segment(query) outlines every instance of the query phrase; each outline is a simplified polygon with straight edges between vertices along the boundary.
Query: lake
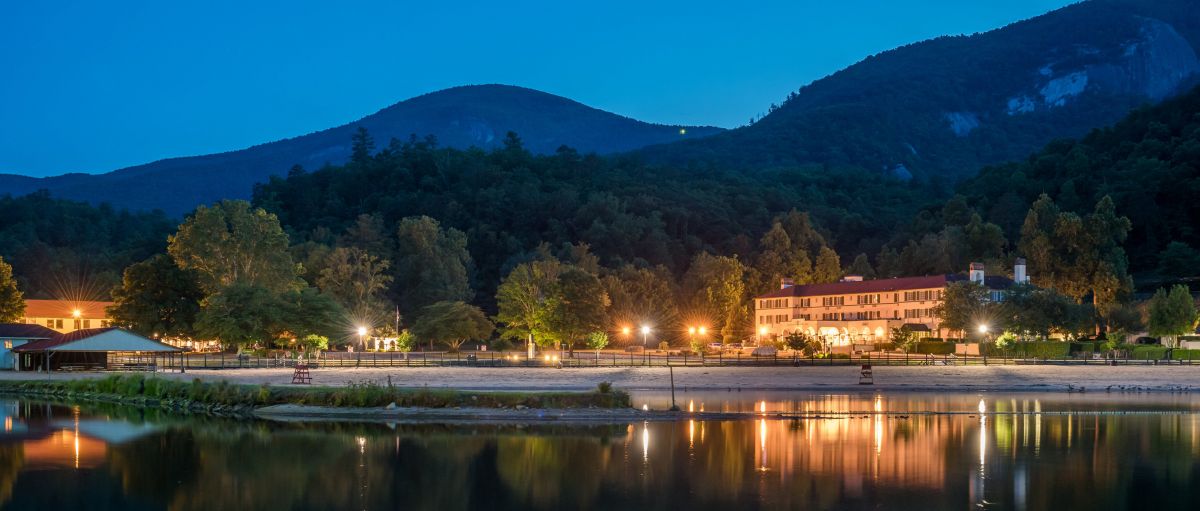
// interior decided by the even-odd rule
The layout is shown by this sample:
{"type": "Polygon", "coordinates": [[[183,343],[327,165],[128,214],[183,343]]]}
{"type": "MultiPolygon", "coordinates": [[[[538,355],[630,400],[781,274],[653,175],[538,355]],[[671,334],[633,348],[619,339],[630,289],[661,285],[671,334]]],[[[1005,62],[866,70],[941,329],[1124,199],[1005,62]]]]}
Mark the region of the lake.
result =
{"type": "MultiPolygon", "coordinates": [[[[171,509],[175,510],[254,509],[661,509],[674,511],[716,509],[1155,509],[1200,509],[1200,397],[1187,394],[830,394],[691,392],[676,395],[682,409],[758,413],[759,417],[728,421],[637,422],[613,425],[510,425],[302,424],[187,417],[115,406],[73,406],[14,400],[0,401],[0,503],[2,509],[171,509]],[[806,417],[801,419],[774,419],[776,412],[806,417]]],[[[635,393],[636,406],[669,407],[669,393],[635,393]]]]}

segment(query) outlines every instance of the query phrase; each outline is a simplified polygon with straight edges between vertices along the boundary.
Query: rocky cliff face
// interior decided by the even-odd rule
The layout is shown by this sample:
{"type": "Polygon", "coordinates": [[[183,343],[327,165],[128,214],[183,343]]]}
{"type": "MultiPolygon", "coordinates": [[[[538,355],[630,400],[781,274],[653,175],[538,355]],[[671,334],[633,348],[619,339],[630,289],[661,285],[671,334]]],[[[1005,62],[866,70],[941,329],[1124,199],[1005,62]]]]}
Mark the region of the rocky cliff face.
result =
{"type": "Polygon", "coordinates": [[[897,167],[908,169],[916,178],[970,176],[986,165],[1025,157],[1054,139],[1076,137],[1121,119],[1133,108],[1180,94],[1200,82],[1200,14],[1195,0],[1089,0],[985,33],[943,37],[908,45],[876,55],[801,88],[778,108],[756,123],[699,141],[688,141],[644,149],[647,159],[671,163],[685,163],[701,160],[746,168],[805,165],[855,165],[893,176],[897,167]]]}
{"type": "MultiPolygon", "coordinates": [[[[1071,49],[1075,54],[1049,60],[1040,68],[1028,87],[1007,99],[1003,108],[1008,115],[1021,115],[1064,106],[1086,92],[1113,95],[1143,96],[1149,100],[1158,101],[1178,92],[1200,74],[1200,60],[1191,44],[1171,25],[1156,19],[1142,18],[1142,25],[1137,38],[1117,47],[1119,55],[1109,55],[1102,49],[1086,45],[1071,49]]],[[[961,124],[948,116],[951,129],[957,134],[961,132],[961,124]]]]}

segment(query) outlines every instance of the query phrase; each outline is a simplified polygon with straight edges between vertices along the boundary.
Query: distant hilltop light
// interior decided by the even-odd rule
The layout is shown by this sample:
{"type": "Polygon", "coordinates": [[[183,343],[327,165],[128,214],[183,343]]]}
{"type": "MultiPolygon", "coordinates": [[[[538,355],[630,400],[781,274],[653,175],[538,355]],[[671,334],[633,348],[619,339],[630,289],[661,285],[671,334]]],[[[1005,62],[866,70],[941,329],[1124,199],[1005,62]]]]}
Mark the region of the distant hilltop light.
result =
{"type": "Polygon", "coordinates": [[[679,133],[681,135],[686,135],[686,129],[684,128],[680,128],[679,133]]]}

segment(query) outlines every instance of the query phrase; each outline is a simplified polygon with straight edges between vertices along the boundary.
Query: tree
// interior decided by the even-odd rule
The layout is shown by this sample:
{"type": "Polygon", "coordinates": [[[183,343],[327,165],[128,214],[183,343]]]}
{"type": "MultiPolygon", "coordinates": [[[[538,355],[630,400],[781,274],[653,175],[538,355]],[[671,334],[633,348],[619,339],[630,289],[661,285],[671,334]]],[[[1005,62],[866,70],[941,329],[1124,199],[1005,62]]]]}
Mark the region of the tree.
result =
{"type": "Polygon", "coordinates": [[[919,340],[916,332],[910,330],[902,327],[896,327],[891,329],[891,337],[892,341],[895,345],[906,353],[910,353],[916,346],[919,340]]]}
{"type": "Polygon", "coordinates": [[[327,337],[315,334],[310,334],[299,339],[298,344],[304,352],[316,351],[317,352],[327,350],[329,347],[329,340],[327,337]]]}
{"type": "MultiPolygon", "coordinates": [[[[985,287],[974,282],[960,281],[951,283],[946,286],[942,301],[934,309],[934,315],[940,319],[940,328],[958,332],[962,334],[990,321],[988,291],[985,287]]],[[[995,329],[998,325],[987,325],[995,329]]]]}
{"type": "Polygon", "coordinates": [[[1132,227],[1128,218],[1116,215],[1113,201],[1108,195],[1098,201],[1092,214],[1082,217],[1070,212],[1062,212],[1048,196],[1043,194],[1031,207],[1021,230],[1021,239],[1018,246],[1038,275],[1038,285],[1054,289],[1080,302],[1090,294],[1094,308],[1101,311],[1132,289],[1132,280],[1128,273],[1126,256],[1122,245],[1132,227]]]}
{"type": "Polygon", "coordinates": [[[264,287],[237,282],[206,298],[197,317],[195,325],[197,335],[202,338],[219,340],[226,348],[236,347],[240,349],[253,346],[265,347],[277,338],[285,323],[287,315],[284,305],[277,295],[264,287]]]}
{"type": "Polygon", "coordinates": [[[744,277],[745,269],[736,257],[716,256],[703,252],[696,256],[684,277],[683,293],[688,303],[696,314],[709,319],[714,330],[725,343],[736,342],[743,331],[747,318],[744,277]]]}
{"type": "Polygon", "coordinates": [[[272,292],[281,292],[296,285],[299,268],[293,261],[288,250],[289,241],[276,216],[260,208],[252,209],[246,201],[226,200],[209,207],[201,206],[180,226],[177,233],[169,237],[168,252],[181,269],[195,271],[202,289],[210,296],[234,284],[263,288],[272,292]]]}
{"type": "Polygon", "coordinates": [[[144,261],[132,265],[125,269],[121,285],[112,291],[114,303],[107,311],[114,324],[147,336],[190,339],[195,337],[195,322],[205,295],[197,281],[198,277],[195,272],[180,269],[170,257],[164,254],[158,254],[144,261]]]}
{"type": "Polygon", "coordinates": [[[345,312],[333,298],[311,286],[298,290],[291,290],[280,295],[277,299],[281,314],[280,318],[282,322],[276,335],[297,338],[312,334],[333,338],[348,338],[344,330],[345,312]]]}
{"type": "Polygon", "coordinates": [[[424,308],[435,303],[445,301],[468,301],[474,297],[469,284],[469,271],[472,264],[467,248],[467,240],[465,234],[455,229],[442,229],[438,221],[426,216],[402,218],[397,229],[396,258],[394,262],[393,293],[404,317],[415,317],[424,308]]]}
{"type": "Polygon", "coordinates": [[[598,357],[599,356],[599,352],[608,346],[609,340],[607,333],[599,331],[588,333],[586,343],[588,348],[596,351],[598,357]]]}
{"type": "Polygon", "coordinates": [[[416,337],[407,329],[400,332],[397,336],[394,342],[394,345],[397,351],[406,353],[410,352],[414,349],[416,342],[416,337]]]}
{"type": "Polygon", "coordinates": [[[838,281],[842,277],[840,260],[837,253],[832,249],[826,246],[822,246],[813,268],[813,283],[826,283],[838,281]]]}
{"type": "Polygon", "coordinates": [[[1164,288],[1160,288],[1151,299],[1148,307],[1149,311],[1147,325],[1151,336],[1161,337],[1165,340],[1164,344],[1172,347],[1176,345],[1177,336],[1188,334],[1196,327],[1197,319],[1197,312],[1195,304],[1186,286],[1182,285],[1175,285],[1169,291],[1164,288]]]}
{"type": "Polygon", "coordinates": [[[567,267],[558,275],[550,298],[543,311],[545,318],[543,322],[551,340],[566,345],[569,350],[573,350],[575,344],[592,332],[606,329],[607,309],[610,302],[606,293],[598,278],[587,272],[575,267],[567,267]]]}
{"type": "Polygon", "coordinates": [[[865,279],[874,279],[876,275],[875,271],[872,267],[866,254],[864,253],[859,253],[855,258],[849,267],[844,271],[848,275],[857,275],[861,276],[865,279]]]}
{"type": "Polygon", "coordinates": [[[611,302],[609,310],[609,324],[621,328],[633,328],[639,325],[653,325],[662,330],[679,330],[680,316],[678,297],[678,292],[674,286],[675,280],[665,267],[639,268],[629,265],[623,265],[620,269],[609,272],[602,278],[602,282],[611,302]]]}
{"type": "Polygon", "coordinates": [[[1182,242],[1173,241],[1158,255],[1158,273],[1164,278],[1184,278],[1200,275],[1200,251],[1182,242]]]}
{"type": "Polygon", "coordinates": [[[532,343],[546,334],[547,328],[543,321],[548,317],[547,310],[554,286],[562,269],[562,264],[552,259],[522,263],[511,270],[498,287],[496,299],[499,312],[494,319],[501,324],[501,336],[507,339],[520,340],[532,343]]]}
{"type": "Polygon", "coordinates": [[[413,334],[419,338],[448,345],[450,351],[456,352],[466,340],[483,340],[490,336],[494,330],[494,325],[479,308],[460,301],[442,301],[423,308],[412,330],[413,334]]]}
{"type": "Polygon", "coordinates": [[[390,309],[390,305],[382,295],[394,279],[386,273],[390,265],[389,261],[383,260],[361,249],[340,247],[335,249],[328,255],[325,267],[321,272],[317,282],[318,287],[334,299],[346,310],[357,317],[370,318],[376,313],[390,309]]]}
{"type": "Polygon", "coordinates": [[[356,131],[352,138],[352,147],[351,160],[353,163],[360,164],[366,163],[371,157],[374,152],[375,146],[373,138],[365,127],[359,125],[356,131]]]}
{"type": "Polygon", "coordinates": [[[783,336],[783,343],[789,350],[802,352],[805,355],[811,355],[817,352],[821,347],[820,341],[800,331],[792,331],[783,336]]]}
{"type": "Polygon", "coordinates": [[[0,256],[0,323],[14,323],[22,319],[25,313],[25,303],[23,295],[13,277],[13,268],[0,256]]]}

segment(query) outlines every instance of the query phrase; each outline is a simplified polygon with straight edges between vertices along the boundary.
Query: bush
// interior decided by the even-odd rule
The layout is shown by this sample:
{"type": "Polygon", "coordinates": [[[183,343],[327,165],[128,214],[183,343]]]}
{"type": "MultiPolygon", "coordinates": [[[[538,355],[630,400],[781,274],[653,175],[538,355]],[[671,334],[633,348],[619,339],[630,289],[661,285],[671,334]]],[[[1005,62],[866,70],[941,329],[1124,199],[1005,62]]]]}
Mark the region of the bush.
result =
{"type": "Polygon", "coordinates": [[[496,351],[504,351],[513,349],[514,346],[511,340],[501,337],[491,341],[489,344],[489,349],[496,351]]]}
{"type": "Polygon", "coordinates": [[[598,392],[602,394],[609,394],[612,390],[612,382],[604,381],[597,384],[598,392]]]}
{"type": "Polygon", "coordinates": [[[955,351],[955,343],[943,342],[917,342],[912,352],[919,354],[946,355],[953,354],[955,351]]]}

